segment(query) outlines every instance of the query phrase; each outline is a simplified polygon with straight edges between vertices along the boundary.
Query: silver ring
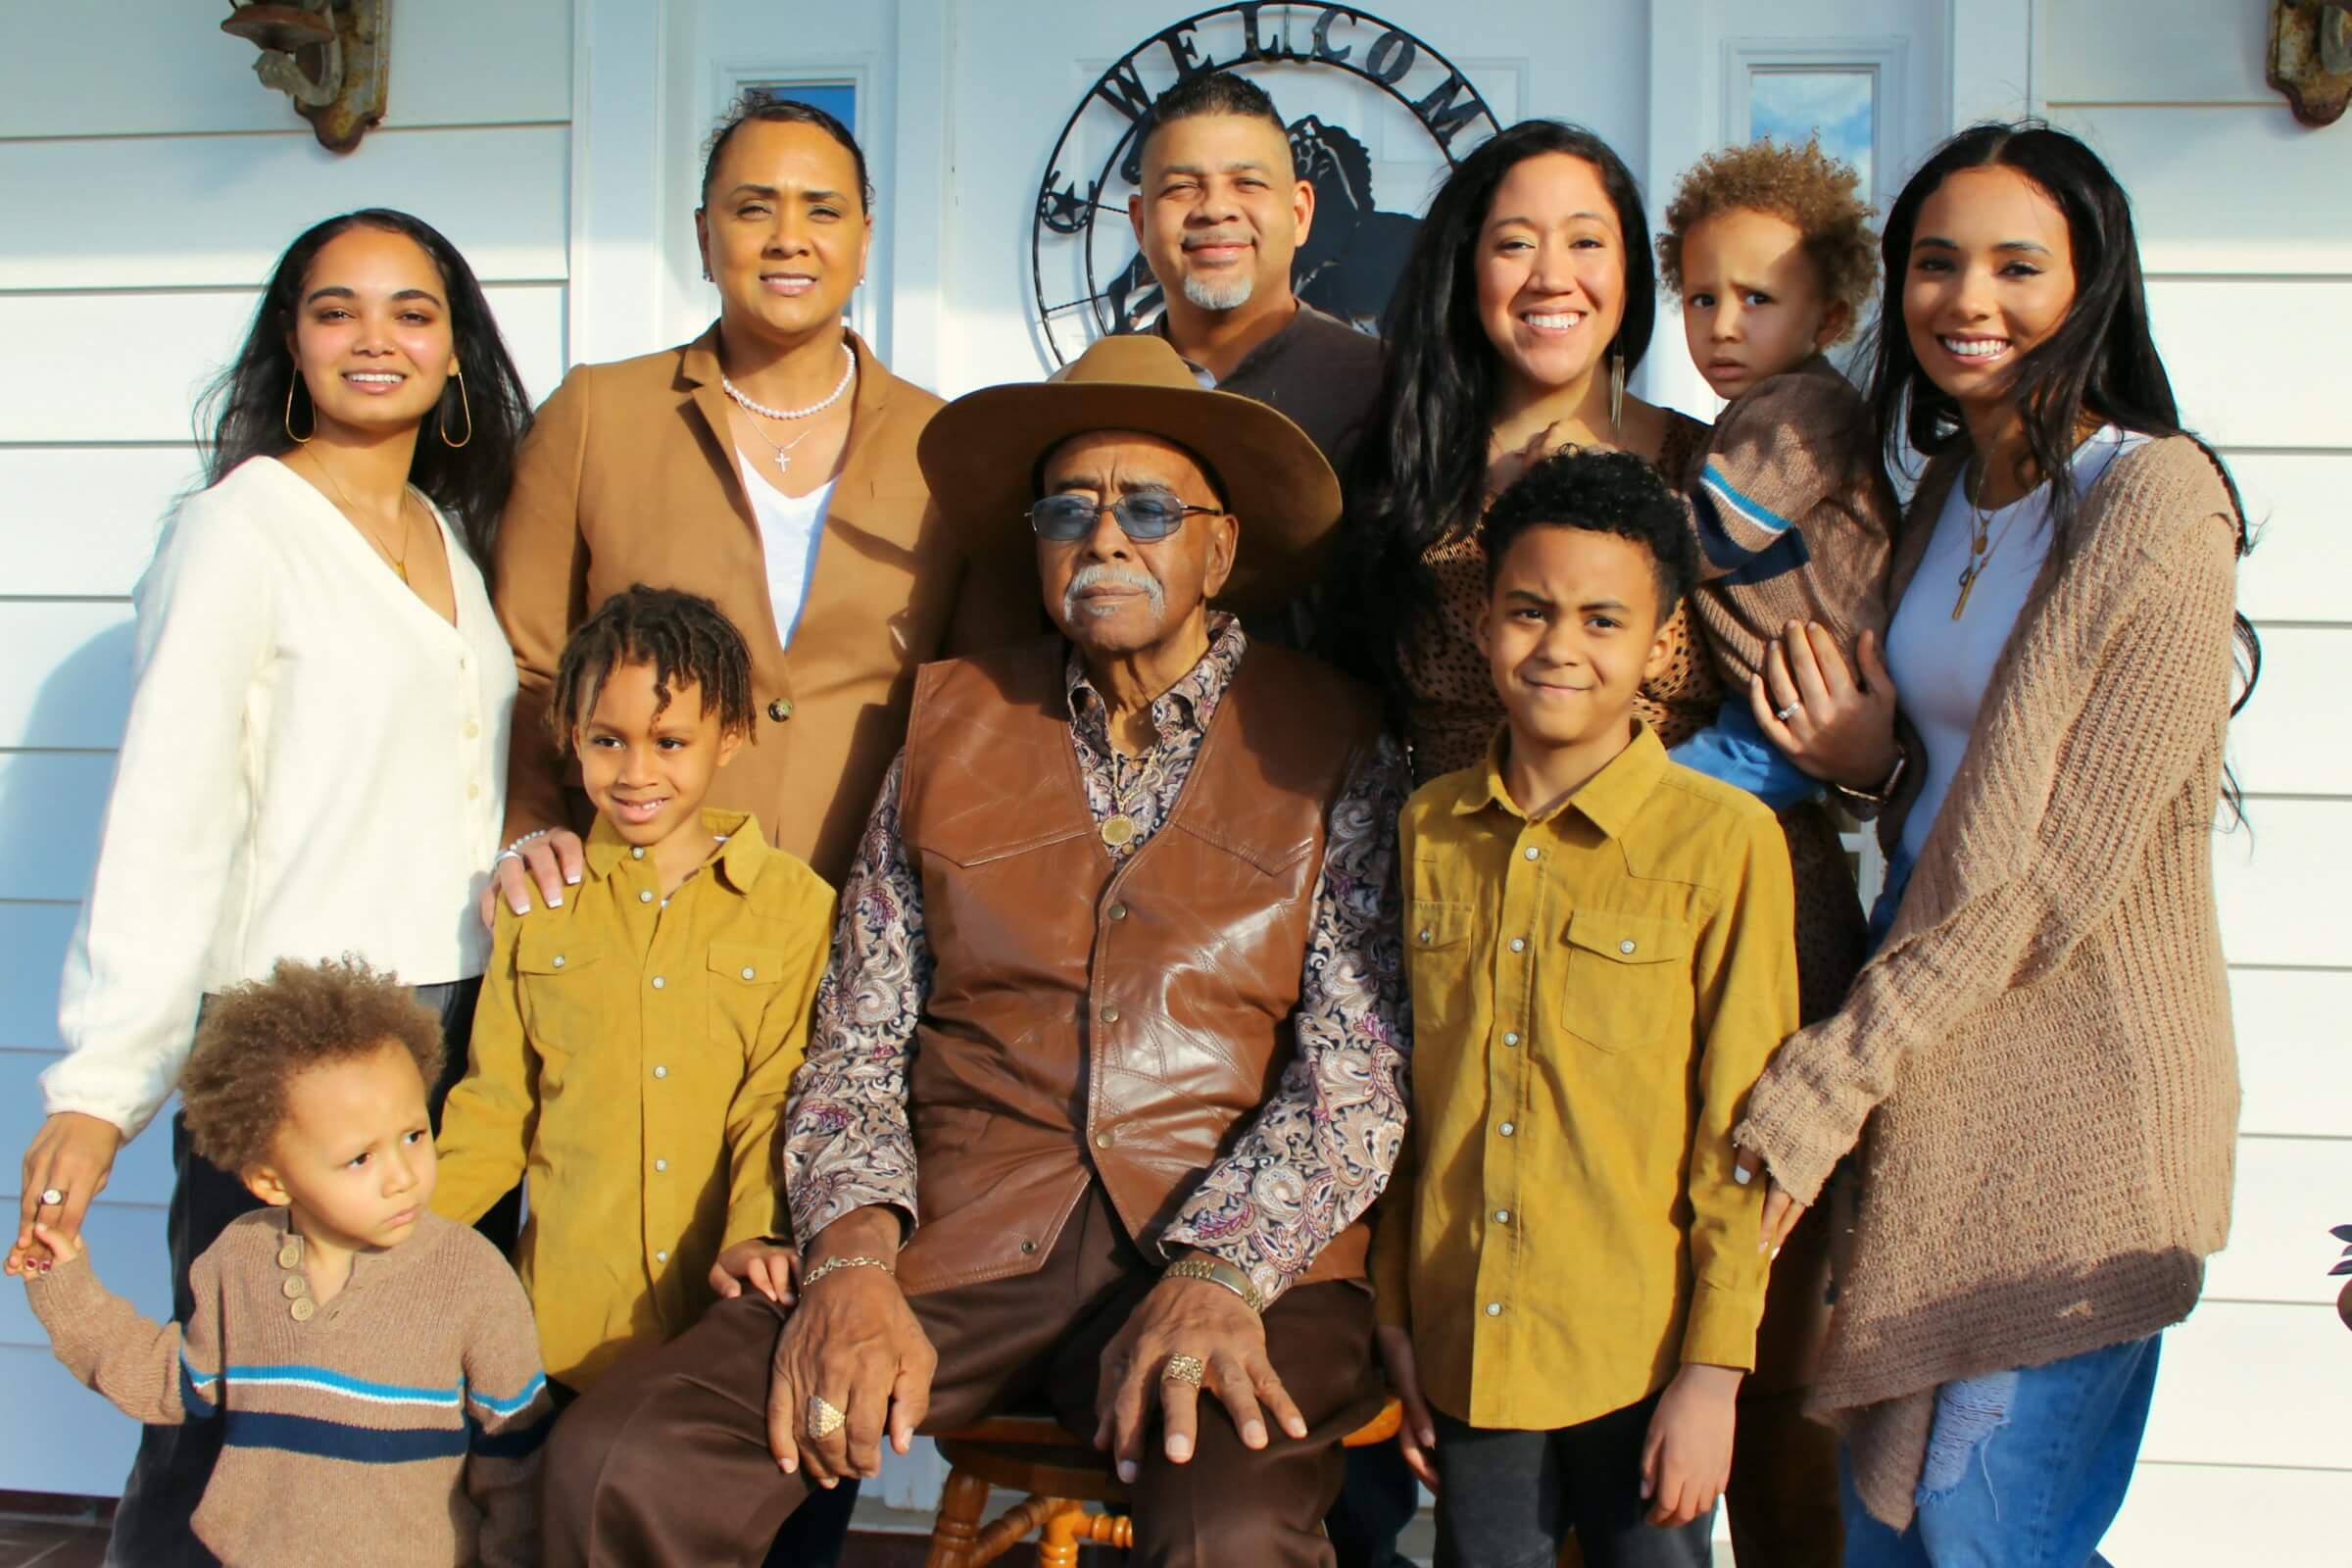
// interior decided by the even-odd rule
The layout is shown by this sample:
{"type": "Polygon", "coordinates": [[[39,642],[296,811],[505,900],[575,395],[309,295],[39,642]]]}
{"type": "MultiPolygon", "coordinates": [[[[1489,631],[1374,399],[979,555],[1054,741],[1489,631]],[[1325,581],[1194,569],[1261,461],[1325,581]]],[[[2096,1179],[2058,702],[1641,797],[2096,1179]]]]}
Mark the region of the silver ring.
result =
{"type": "Polygon", "coordinates": [[[54,1187],[50,1187],[42,1191],[39,1197],[39,1201],[42,1206],[61,1206],[65,1200],[66,1193],[54,1187]]]}
{"type": "Polygon", "coordinates": [[[1776,710],[1775,714],[1776,720],[1785,724],[1794,714],[1801,710],[1803,704],[1800,700],[1776,710]]]}

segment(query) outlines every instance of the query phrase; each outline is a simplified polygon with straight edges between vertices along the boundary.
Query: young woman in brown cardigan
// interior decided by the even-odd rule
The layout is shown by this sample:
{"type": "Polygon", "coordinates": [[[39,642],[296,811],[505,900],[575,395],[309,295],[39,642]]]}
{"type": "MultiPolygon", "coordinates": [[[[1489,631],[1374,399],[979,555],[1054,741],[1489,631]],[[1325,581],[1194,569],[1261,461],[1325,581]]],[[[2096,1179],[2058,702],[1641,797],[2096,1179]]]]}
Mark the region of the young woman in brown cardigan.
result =
{"type": "Polygon", "coordinates": [[[1795,634],[1756,705],[1767,734],[1813,772],[1894,798],[1880,829],[1892,860],[1887,932],[1838,1014],[1791,1037],[1766,1072],[1736,1134],[1748,1166],[1769,1172],[1768,1237],[1855,1151],[1859,1212],[1841,1242],[1838,1302],[1812,1405],[1844,1431],[1849,1568],[1989,1561],[2082,1568],[2122,1503],[2149,1407],[2160,1333],[2195,1304],[2205,1257],[2226,1241],[2238,1090],[2210,858],[2233,677],[2235,567],[2247,536],[2235,490],[2211,451],[2184,433],[2149,327],[2129,202],[2109,172],[2074,137],[2032,124],[1979,126],[1952,138],[1909,182],[1885,225],[1886,292],[1872,396],[1891,462],[1912,446],[1930,458],[1896,548],[1887,662],[1858,688],[1838,657],[1795,634]]]}

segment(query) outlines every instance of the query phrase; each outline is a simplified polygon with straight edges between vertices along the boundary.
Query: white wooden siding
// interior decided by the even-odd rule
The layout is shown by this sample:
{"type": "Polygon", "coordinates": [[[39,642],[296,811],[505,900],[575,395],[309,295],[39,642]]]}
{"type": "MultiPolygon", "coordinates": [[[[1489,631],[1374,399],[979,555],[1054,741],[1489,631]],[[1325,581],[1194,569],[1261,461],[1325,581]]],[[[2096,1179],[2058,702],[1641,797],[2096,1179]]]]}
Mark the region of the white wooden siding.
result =
{"type": "MultiPolygon", "coordinates": [[[[282,99],[254,81],[252,47],[216,30],[222,9],[170,0],[126,0],[95,27],[85,8],[37,8],[13,21],[0,61],[0,191],[6,191],[7,239],[0,247],[0,339],[10,345],[0,388],[0,1207],[16,1212],[18,1156],[40,1119],[36,1077],[59,1050],[54,1004],[63,953],[86,886],[127,698],[131,590],[173,497],[196,479],[189,403],[242,338],[270,265],[304,224],[338,212],[378,204],[412,211],[445,232],[477,270],[534,400],[551,391],[564,366],[570,214],[571,0],[406,0],[395,9],[388,121],[347,158],[325,153],[282,99]]],[[[0,1426],[0,1489],[112,1495],[125,1473],[137,1427],[69,1380],[14,1290],[0,1292],[0,1403],[34,1417],[0,1426]]],[[[127,1147],[88,1223],[94,1256],[108,1282],[152,1314],[170,1311],[162,1211],[172,1190],[168,1133],[159,1127],[127,1147]]]]}
{"type": "Polygon", "coordinates": [[[2118,1562],[2343,1562],[2342,1508],[2352,1494],[2352,1431],[2340,1414],[2352,1393],[2352,1344],[2332,1308],[2330,1225],[2352,1220],[2352,953],[2341,903],[2352,880],[2352,746],[2343,670],[2352,666],[2352,536],[2343,525],[2343,497],[2352,491],[2352,425],[2341,401],[2352,351],[2352,216],[2337,197],[2352,163],[2352,122],[2320,132],[2301,126],[2264,80],[2265,8],[2178,0],[2045,0],[2038,83],[2046,114],[2098,148],[2131,190],[2148,270],[2150,309],[2184,417],[2228,456],[2260,537],[2241,574],[2241,608],[2262,626],[2267,663],[2258,697],[2232,726],[2231,749],[2252,820],[2215,845],[2245,1094],[2231,1244],[2210,1266],[2205,1302],[2168,1339],[2140,1471],[2105,1552],[2118,1562]]]}

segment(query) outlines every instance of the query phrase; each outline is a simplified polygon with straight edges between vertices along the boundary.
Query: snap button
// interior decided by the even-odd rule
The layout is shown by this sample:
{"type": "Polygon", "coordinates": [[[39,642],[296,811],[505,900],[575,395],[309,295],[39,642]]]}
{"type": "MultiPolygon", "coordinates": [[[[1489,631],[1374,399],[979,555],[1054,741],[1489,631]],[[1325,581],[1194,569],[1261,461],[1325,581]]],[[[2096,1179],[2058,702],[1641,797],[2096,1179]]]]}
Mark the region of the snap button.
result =
{"type": "Polygon", "coordinates": [[[1501,1302],[1489,1302],[1486,1307],[1486,1313],[1491,1317],[1499,1316],[1502,1310],[1501,1302]]]}
{"type": "Polygon", "coordinates": [[[1037,1250],[1037,1243],[1033,1240],[1023,1240],[1020,1245],[1021,1250],[1024,1254],[1034,1254],[1037,1250]]]}
{"type": "Polygon", "coordinates": [[[665,1263],[670,1255],[666,1250],[658,1250],[655,1255],[657,1261],[665,1263]]]}
{"type": "Polygon", "coordinates": [[[769,704],[767,710],[768,716],[773,720],[779,722],[789,720],[794,710],[792,703],[782,699],[776,699],[769,704]]]}
{"type": "Polygon", "coordinates": [[[666,1163],[665,1159],[658,1159],[654,1160],[654,1168],[658,1172],[666,1172],[666,1163]]]}
{"type": "Polygon", "coordinates": [[[745,966],[741,971],[741,978],[746,981],[755,979],[756,971],[754,966],[745,966]]]}
{"type": "Polygon", "coordinates": [[[1432,941],[1432,930],[1423,927],[1418,933],[1418,940],[1426,945],[1432,941]]]}
{"type": "Polygon", "coordinates": [[[1107,910],[1109,918],[1115,921],[1122,921],[1127,917],[1128,911],[1126,906],[1122,904],[1115,904],[1107,910]]]}
{"type": "Polygon", "coordinates": [[[1520,1036],[1514,1031],[1505,1031],[1503,1041],[1506,1047],[1516,1047],[1519,1043],[1520,1036]]]}
{"type": "Polygon", "coordinates": [[[1097,1147],[1106,1149],[1112,1146],[1114,1142],[1114,1135],[1109,1131],[1105,1130],[1097,1133],[1093,1139],[1097,1147]]]}
{"type": "Polygon", "coordinates": [[[630,853],[633,859],[643,859],[645,853],[644,847],[632,847],[630,853]]]}
{"type": "Polygon", "coordinates": [[[1510,951],[1516,954],[1524,952],[1526,947],[1525,939],[1513,938],[1509,944],[1510,951]]]}
{"type": "Polygon", "coordinates": [[[666,1077],[666,1065],[656,1065],[653,1070],[653,1076],[658,1079],[662,1079],[666,1077]]]}
{"type": "Polygon", "coordinates": [[[1524,858],[1528,860],[1533,861],[1540,858],[1540,851],[1532,846],[1525,849],[1524,858]]]}
{"type": "Polygon", "coordinates": [[[1499,1135],[1506,1138],[1512,1136],[1515,1130],[1515,1125],[1511,1122],[1506,1121],[1498,1125],[1498,1131],[1499,1135]]]}
{"type": "Polygon", "coordinates": [[[665,984],[664,978],[658,975],[653,977],[651,983],[653,988],[659,990],[663,988],[665,984]]]}
{"type": "Polygon", "coordinates": [[[560,969],[565,964],[565,957],[562,955],[556,955],[552,961],[552,966],[560,969]]]}
{"type": "Polygon", "coordinates": [[[1626,939],[1620,943],[1619,948],[1621,954],[1630,956],[1637,952],[1637,943],[1631,939],[1626,939]]]}
{"type": "Polygon", "coordinates": [[[1508,1209],[1497,1209],[1494,1214],[1495,1221],[1499,1224],[1509,1224],[1510,1216],[1508,1209]]]}
{"type": "Polygon", "coordinates": [[[1114,1004],[1102,1007],[1100,1017],[1106,1022],[1116,1022],[1120,1016],[1118,1007],[1114,1004]]]}
{"type": "Polygon", "coordinates": [[[649,890],[641,890],[639,896],[641,904],[653,902],[654,894],[649,890]]]}

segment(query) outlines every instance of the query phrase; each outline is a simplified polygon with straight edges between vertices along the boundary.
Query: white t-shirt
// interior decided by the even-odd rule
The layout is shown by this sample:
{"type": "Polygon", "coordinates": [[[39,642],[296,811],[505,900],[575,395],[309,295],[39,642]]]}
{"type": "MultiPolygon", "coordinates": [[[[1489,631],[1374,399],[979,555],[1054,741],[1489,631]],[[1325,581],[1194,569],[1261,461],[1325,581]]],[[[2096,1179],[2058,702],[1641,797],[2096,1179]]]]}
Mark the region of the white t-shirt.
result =
{"type": "Polygon", "coordinates": [[[838,480],[831,480],[805,497],[789,498],[776,489],[750,455],[737,452],[745,488],[760,532],[769,595],[781,645],[789,650],[805,603],[830,499],[838,480]]]}
{"type": "MultiPolygon", "coordinates": [[[[1952,486],[1920,564],[1889,625],[1886,640],[1887,662],[1903,710],[1921,734],[1926,749],[1923,788],[1905,822],[1900,845],[1914,864],[1968,748],[1991,676],[2046,558],[2049,545],[2047,518],[2051,488],[2048,484],[1988,515],[1985,525],[1993,543],[1960,618],[1952,618],[1961,574],[1971,560],[1973,509],[1964,480],[1952,486]]],[[[2108,425],[2081,445],[2075,455],[2072,477],[2079,495],[2088,492],[2118,456],[2149,439],[2108,425]]]]}
{"type": "Polygon", "coordinates": [[[59,1019],[68,1054],[42,1075],[47,1109],[99,1115],[134,1136],[175,1088],[203,993],[267,976],[280,956],[313,961],[351,953],[416,986],[482,974],[491,943],[475,909],[501,837],[515,665],[476,567],[444,524],[413,548],[443,550],[455,595],[455,625],[428,609],[320,492],[273,458],[254,458],[180,507],[137,587],[130,707],[89,896],[66,957],[59,1019]]]}

